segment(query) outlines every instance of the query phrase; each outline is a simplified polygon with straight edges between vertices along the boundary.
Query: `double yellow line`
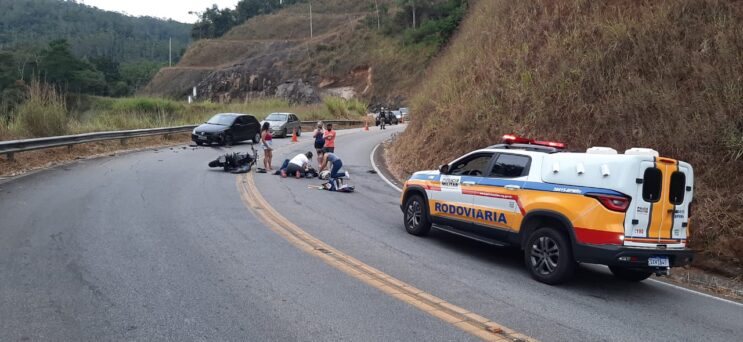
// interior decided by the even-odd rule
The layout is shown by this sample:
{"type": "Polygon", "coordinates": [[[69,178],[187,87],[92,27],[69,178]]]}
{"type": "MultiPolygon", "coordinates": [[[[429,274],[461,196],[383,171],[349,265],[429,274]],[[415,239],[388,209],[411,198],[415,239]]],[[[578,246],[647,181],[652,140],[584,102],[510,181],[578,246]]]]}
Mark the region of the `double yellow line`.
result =
{"type": "Polygon", "coordinates": [[[256,187],[252,173],[248,173],[237,177],[237,185],[242,199],[249,210],[255,214],[265,225],[301,250],[322,260],[328,264],[365,283],[370,285],[383,292],[486,341],[537,341],[531,338],[516,332],[475,313],[454,305],[401,281],[346,254],[319,240],[291,222],[280,214],[261,196],[256,187]]]}

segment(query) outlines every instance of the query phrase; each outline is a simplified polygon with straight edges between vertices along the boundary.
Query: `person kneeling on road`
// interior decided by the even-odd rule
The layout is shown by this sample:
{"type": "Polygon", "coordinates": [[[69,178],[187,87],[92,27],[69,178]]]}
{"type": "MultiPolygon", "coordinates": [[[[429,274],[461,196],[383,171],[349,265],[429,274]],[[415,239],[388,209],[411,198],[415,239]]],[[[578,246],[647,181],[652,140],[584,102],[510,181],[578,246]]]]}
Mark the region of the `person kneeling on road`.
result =
{"type": "Polygon", "coordinates": [[[341,172],[339,171],[343,165],[342,160],[335,154],[331,152],[324,152],[321,158],[322,162],[319,170],[322,171],[328,168],[330,171],[330,179],[333,180],[339,178],[343,178],[350,179],[350,175],[347,171],[341,172]]]}
{"type": "Polygon", "coordinates": [[[290,160],[284,162],[280,171],[282,177],[287,177],[287,175],[293,175],[297,178],[301,178],[310,165],[310,161],[314,154],[309,151],[304,154],[299,154],[290,160]]]}

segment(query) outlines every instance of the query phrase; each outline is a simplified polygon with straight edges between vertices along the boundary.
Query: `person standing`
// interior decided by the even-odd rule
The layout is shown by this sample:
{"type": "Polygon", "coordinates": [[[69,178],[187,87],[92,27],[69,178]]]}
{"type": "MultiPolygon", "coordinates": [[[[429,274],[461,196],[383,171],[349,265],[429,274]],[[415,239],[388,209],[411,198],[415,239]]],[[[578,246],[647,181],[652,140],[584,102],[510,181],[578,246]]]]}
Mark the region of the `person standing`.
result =
{"type": "Polygon", "coordinates": [[[272,135],[270,131],[270,126],[269,122],[264,122],[264,123],[261,129],[261,145],[264,151],[264,161],[263,159],[264,168],[268,171],[272,170],[272,150],[273,152],[272,143],[272,135]]]}
{"type": "Polygon", "coordinates": [[[318,164],[321,163],[321,155],[325,146],[325,140],[324,136],[323,123],[322,121],[318,121],[316,128],[313,132],[314,144],[318,158],[318,164]]]}
{"type": "Polygon", "coordinates": [[[324,139],[324,146],[323,151],[327,153],[328,152],[334,152],[335,147],[336,131],[333,130],[333,126],[331,122],[326,125],[326,130],[323,135],[324,139]]]}
{"type": "Polygon", "coordinates": [[[386,125],[386,113],[384,109],[383,108],[379,115],[380,117],[380,129],[384,130],[386,125]]]}

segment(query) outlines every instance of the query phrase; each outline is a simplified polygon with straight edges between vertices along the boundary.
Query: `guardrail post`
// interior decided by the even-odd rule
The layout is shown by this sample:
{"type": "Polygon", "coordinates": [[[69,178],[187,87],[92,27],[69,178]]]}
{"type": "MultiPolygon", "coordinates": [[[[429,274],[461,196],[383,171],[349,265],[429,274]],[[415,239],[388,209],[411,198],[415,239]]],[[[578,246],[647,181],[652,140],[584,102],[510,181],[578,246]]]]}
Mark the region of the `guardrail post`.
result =
{"type": "Polygon", "coordinates": [[[73,146],[74,145],[67,145],[67,150],[70,151],[72,150],[73,146]]]}
{"type": "Polygon", "coordinates": [[[8,161],[13,162],[15,161],[14,154],[15,153],[6,153],[7,162],[8,161]]]}
{"type": "Polygon", "coordinates": [[[120,140],[120,144],[123,146],[126,146],[127,144],[127,140],[129,139],[125,138],[121,138],[120,140]]]}

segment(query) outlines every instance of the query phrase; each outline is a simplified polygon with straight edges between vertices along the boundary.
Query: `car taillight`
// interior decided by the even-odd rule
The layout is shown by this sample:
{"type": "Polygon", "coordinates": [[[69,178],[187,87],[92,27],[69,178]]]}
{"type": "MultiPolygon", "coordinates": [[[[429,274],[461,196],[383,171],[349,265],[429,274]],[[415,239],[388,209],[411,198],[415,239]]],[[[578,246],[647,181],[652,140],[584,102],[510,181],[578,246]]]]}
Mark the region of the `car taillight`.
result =
{"type": "Polygon", "coordinates": [[[594,198],[598,200],[603,206],[612,211],[625,212],[629,208],[630,198],[618,196],[599,194],[590,193],[585,195],[594,198]]]}

